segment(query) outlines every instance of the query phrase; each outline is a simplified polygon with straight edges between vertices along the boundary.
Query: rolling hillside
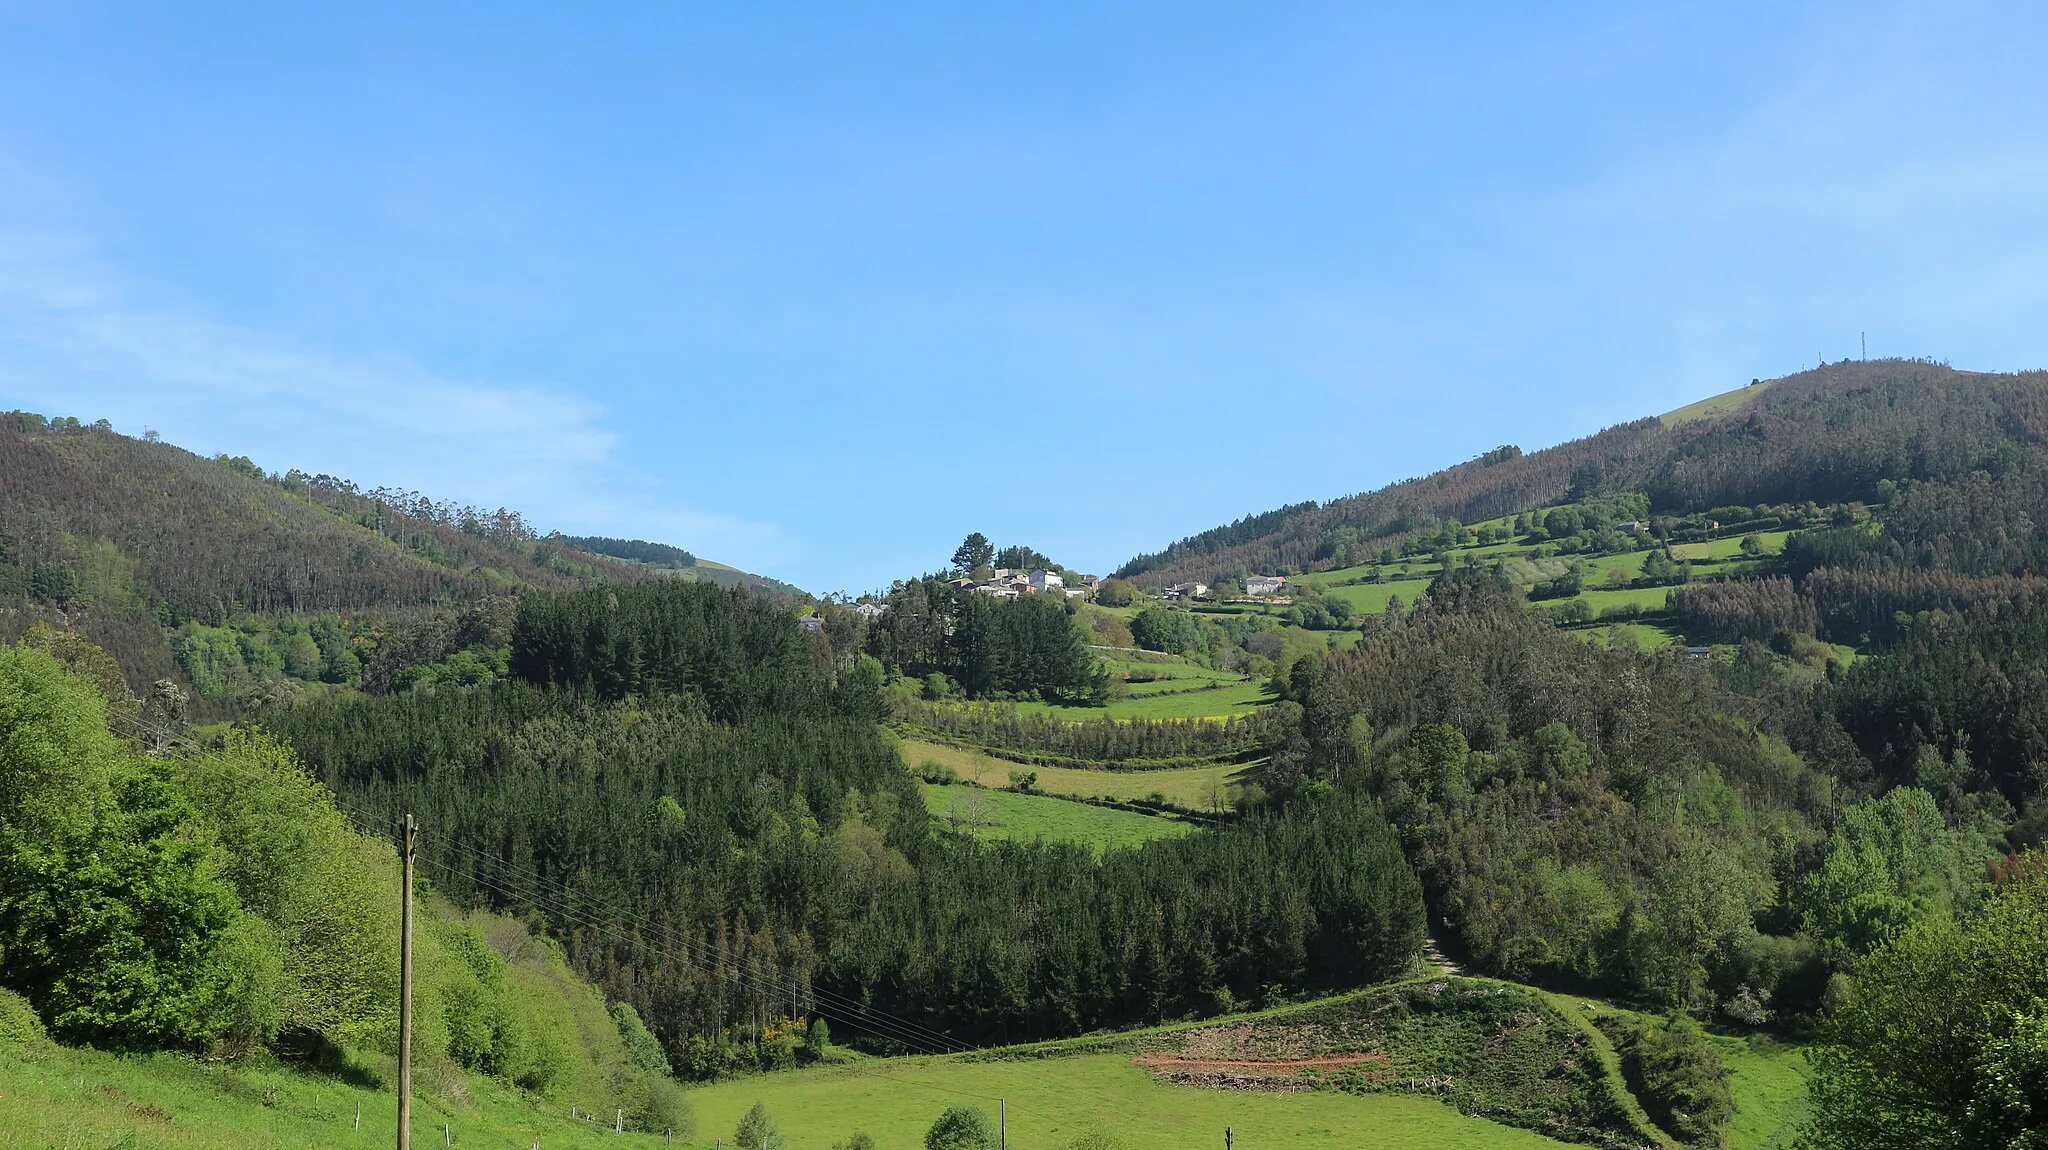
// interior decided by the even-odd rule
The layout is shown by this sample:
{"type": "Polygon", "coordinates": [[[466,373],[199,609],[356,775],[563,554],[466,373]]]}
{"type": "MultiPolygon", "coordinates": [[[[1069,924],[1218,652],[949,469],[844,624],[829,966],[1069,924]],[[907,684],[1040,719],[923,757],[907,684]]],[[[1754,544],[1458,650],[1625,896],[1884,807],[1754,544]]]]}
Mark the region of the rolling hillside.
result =
{"type": "Polygon", "coordinates": [[[1232,574],[1315,571],[1355,565],[1453,518],[1467,524],[1614,492],[1642,491],[1653,514],[1792,500],[1836,501],[1875,498],[1879,480],[1950,481],[1982,466],[2007,444],[2016,449],[2037,445],[2048,395],[2048,373],[1996,374],[1966,372],[1922,361],[1887,360],[1836,364],[1716,396],[1660,417],[1643,418],[1537,452],[1507,446],[1442,471],[1362,494],[1282,508],[1199,533],[1127,562],[1117,573],[1150,588],[1187,580],[1211,582],[1232,574]]]}
{"type": "Polygon", "coordinates": [[[578,548],[562,536],[543,533],[516,514],[438,502],[416,492],[369,490],[331,476],[268,472],[245,457],[208,459],[163,442],[122,436],[105,427],[17,412],[0,415],[0,636],[10,642],[38,619],[80,631],[118,657],[138,693],[165,677],[208,693],[176,651],[182,626],[229,627],[246,618],[333,616],[364,637],[364,622],[416,619],[424,612],[457,610],[523,589],[566,590],[593,581],[623,585],[665,578],[700,580],[779,594],[799,593],[789,586],[705,560],[674,572],[578,548]]]}

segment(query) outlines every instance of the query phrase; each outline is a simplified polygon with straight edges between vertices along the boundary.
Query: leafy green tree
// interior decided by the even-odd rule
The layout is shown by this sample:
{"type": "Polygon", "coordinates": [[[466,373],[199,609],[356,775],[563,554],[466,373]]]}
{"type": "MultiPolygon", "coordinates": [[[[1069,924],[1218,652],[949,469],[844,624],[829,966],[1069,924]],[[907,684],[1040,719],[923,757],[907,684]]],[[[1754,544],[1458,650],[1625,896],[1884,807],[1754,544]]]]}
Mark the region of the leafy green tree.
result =
{"type": "Polygon", "coordinates": [[[1897,787],[1882,796],[1847,808],[1830,840],[1820,871],[1808,876],[1800,895],[1804,929],[1836,966],[1846,965],[1913,921],[1931,915],[1947,916],[1970,909],[1977,895],[1985,850],[1951,828],[1929,793],[1913,787],[1897,787]]]}
{"type": "Polygon", "coordinates": [[[276,939],[244,914],[222,870],[221,850],[176,787],[170,763],[131,758],[104,726],[105,700],[41,651],[0,648],[0,955],[0,982],[36,1003],[53,1035],[108,1046],[206,1048],[217,1042],[258,1040],[274,1029],[278,958],[276,939]]]}
{"type": "Polygon", "coordinates": [[[1135,584],[1121,578],[1110,578],[1102,581],[1096,589],[1095,602],[1108,607],[1127,607],[1137,602],[1141,597],[1141,593],[1135,584]]]}
{"type": "Polygon", "coordinates": [[[2037,1147],[2048,1124],[2048,920],[2048,867],[2039,853],[2026,855],[1980,913],[1962,923],[1941,916],[1921,919],[1880,944],[1857,969],[1827,1018],[1811,1084],[1812,1120],[1805,1138],[1819,1150],[1920,1150],[1924,1148],[2037,1147]]]}
{"type": "Polygon", "coordinates": [[[329,790],[310,775],[287,746],[259,731],[233,730],[215,747],[178,761],[179,787],[211,826],[223,851],[221,873],[232,885],[242,906],[269,925],[281,949],[278,1025],[357,1042],[388,1033],[397,986],[395,869],[390,847],[363,839],[344,821],[329,790]]]}
{"type": "Polygon", "coordinates": [[[757,1102],[742,1118],[736,1128],[733,1141],[738,1150],[785,1150],[787,1143],[776,1122],[763,1103],[757,1102]]]}
{"type": "Polygon", "coordinates": [[[664,1076],[672,1074],[671,1064],[659,1041],[646,1026],[639,1013],[631,1003],[621,1001],[612,1004],[610,1011],[632,1064],[643,1071],[664,1076]]]}
{"type": "Polygon", "coordinates": [[[1137,645],[1146,649],[1180,654],[1201,646],[1201,627],[1191,613],[1160,606],[1148,606],[1137,614],[1130,623],[1130,630],[1137,645]]]}
{"type": "Polygon", "coordinates": [[[928,1131],[924,1139],[925,1150],[991,1150],[995,1146],[997,1133],[993,1122],[985,1112],[977,1108],[965,1106],[956,1106],[947,1109],[928,1131]]]}

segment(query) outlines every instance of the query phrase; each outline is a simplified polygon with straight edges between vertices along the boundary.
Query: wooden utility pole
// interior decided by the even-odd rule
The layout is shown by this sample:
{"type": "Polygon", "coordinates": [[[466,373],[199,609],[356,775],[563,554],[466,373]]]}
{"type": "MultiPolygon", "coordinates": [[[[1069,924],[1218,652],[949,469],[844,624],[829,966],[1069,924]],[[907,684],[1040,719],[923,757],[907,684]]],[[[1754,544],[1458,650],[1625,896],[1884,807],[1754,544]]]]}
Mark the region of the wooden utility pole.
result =
{"type": "Polygon", "coordinates": [[[405,815],[402,844],[402,864],[403,878],[401,924],[400,1005],[400,1027],[398,1065],[399,1091],[397,1141],[398,1150],[409,1150],[412,1016],[412,960],[414,871],[417,824],[414,814],[405,815]]]}
{"type": "Polygon", "coordinates": [[[1006,1150],[1006,1100],[999,1100],[999,1150],[1006,1150]]]}
{"type": "Polygon", "coordinates": [[[1231,1127],[1226,1126],[1226,1150],[1232,1150],[1233,1138],[1231,1127]]]}

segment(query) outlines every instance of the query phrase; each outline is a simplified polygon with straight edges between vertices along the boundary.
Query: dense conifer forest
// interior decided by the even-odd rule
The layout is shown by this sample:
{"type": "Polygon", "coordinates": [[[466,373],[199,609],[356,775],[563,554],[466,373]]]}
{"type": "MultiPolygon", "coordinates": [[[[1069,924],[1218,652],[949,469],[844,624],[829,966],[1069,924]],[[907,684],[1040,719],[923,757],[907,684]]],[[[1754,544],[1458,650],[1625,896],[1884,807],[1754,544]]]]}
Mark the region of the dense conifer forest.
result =
{"type": "Polygon", "coordinates": [[[640,1010],[686,1070],[703,1076],[758,1057],[760,1035],[789,1020],[822,1014],[839,1033],[915,1048],[917,1033],[876,1024],[852,1002],[967,1044],[1044,1037],[1170,1018],[1320,986],[1347,986],[1400,971],[1422,937],[1421,890],[1387,821],[1369,799],[1334,793],[1250,817],[1222,830],[1099,858],[1076,846],[985,843],[935,830],[878,717],[877,686],[851,662],[836,676],[807,662],[796,620],[740,593],[675,585],[528,597],[513,635],[515,682],[484,690],[341,700],[304,705],[268,719],[344,798],[378,811],[420,810],[455,848],[456,894],[498,900],[533,874],[642,921],[629,938],[568,936],[576,963],[640,1010]],[[634,680],[623,668],[661,665],[672,673],[634,680]]]}

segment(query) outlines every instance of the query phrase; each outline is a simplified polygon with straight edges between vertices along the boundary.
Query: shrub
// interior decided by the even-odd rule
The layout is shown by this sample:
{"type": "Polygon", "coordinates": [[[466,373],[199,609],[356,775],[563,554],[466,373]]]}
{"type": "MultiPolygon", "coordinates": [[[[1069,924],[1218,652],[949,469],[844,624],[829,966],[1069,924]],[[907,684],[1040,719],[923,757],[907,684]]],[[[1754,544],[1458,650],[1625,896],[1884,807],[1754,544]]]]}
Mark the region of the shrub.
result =
{"type": "Polygon", "coordinates": [[[737,1150],[785,1150],[786,1140],[779,1130],[779,1126],[762,1103],[758,1102],[742,1118],[735,1131],[734,1143],[737,1150]]]}
{"type": "Polygon", "coordinates": [[[0,988],[0,1041],[4,1041],[24,1044],[45,1040],[47,1035],[40,1020],[27,1000],[14,992],[0,988]]]}
{"type": "Polygon", "coordinates": [[[924,1144],[927,1150],[985,1150],[995,1145],[996,1133],[992,1122],[984,1111],[973,1107],[957,1106],[946,1110],[925,1135],[924,1144]]]}
{"type": "Polygon", "coordinates": [[[1726,1067],[1697,1024],[1685,1016],[1675,1016],[1663,1022],[1638,1024],[1624,1032],[1616,1044],[1621,1056],[1623,1075],[1648,1114],[1663,1129],[1681,1142],[1694,1147],[1718,1147],[1723,1144],[1725,1127],[1735,1110],[1726,1067]]]}
{"type": "Polygon", "coordinates": [[[659,1041],[646,1026],[638,1012],[629,1002],[613,1003],[610,1009],[630,1061],[636,1067],[649,1073],[667,1076],[673,1073],[671,1065],[659,1041]]]}
{"type": "Polygon", "coordinates": [[[677,1082],[666,1076],[648,1073],[635,1076],[624,1091],[625,1119],[629,1129],[651,1134],[672,1133],[687,1140],[695,1136],[695,1117],[686,1090],[677,1082]]]}

